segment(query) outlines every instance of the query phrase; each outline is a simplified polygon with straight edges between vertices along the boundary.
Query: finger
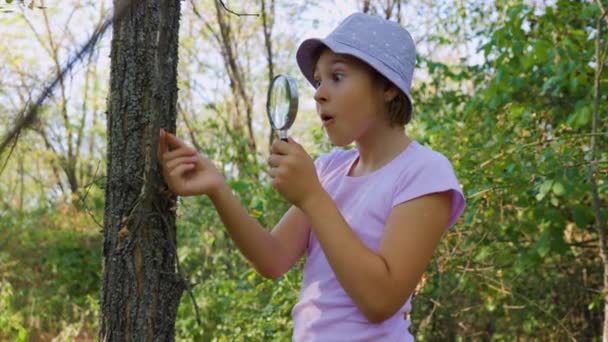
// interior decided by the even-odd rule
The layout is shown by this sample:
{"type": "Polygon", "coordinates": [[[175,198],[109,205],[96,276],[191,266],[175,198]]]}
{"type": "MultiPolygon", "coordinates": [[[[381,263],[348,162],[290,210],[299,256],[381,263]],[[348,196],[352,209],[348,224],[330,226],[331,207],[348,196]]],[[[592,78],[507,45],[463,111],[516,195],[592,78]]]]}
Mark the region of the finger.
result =
{"type": "Polygon", "coordinates": [[[178,165],[183,164],[195,164],[196,162],[197,156],[184,156],[186,157],[181,157],[172,159],[166,162],[165,166],[168,171],[170,172],[178,166],[178,165]]]}
{"type": "Polygon", "coordinates": [[[165,162],[166,162],[176,158],[187,156],[193,156],[197,155],[197,151],[189,146],[186,146],[164,153],[162,157],[165,162]]]}
{"type": "Polygon", "coordinates": [[[183,174],[184,173],[193,169],[195,165],[193,163],[190,163],[186,164],[182,164],[178,166],[169,173],[169,176],[172,177],[181,177],[183,174]]]}
{"type": "Polygon", "coordinates": [[[185,142],[169,132],[165,132],[166,142],[169,148],[174,149],[176,149],[182,147],[186,147],[188,146],[185,142]]]}
{"type": "Polygon", "coordinates": [[[294,138],[288,137],[288,144],[289,148],[293,150],[294,148],[302,150],[304,150],[303,146],[293,139],[294,138]]]}
{"type": "Polygon", "coordinates": [[[289,143],[281,140],[275,140],[272,145],[271,148],[271,152],[275,154],[279,154],[284,155],[288,153],[289,149],[289,143]]]}
{"type": "Polygon", "coordinates": [[[278,154],[271,154],[268,159],[268,164],[272,167],[277,167],[282,161],[284,157],[278,154]]]}
{"type": "Polygon", "coordinates": [[[270,167],[269,174],[271,178],[275,178],[277,174],[277,168],[273,168],[275,167],[271,168],[270,167]]]}

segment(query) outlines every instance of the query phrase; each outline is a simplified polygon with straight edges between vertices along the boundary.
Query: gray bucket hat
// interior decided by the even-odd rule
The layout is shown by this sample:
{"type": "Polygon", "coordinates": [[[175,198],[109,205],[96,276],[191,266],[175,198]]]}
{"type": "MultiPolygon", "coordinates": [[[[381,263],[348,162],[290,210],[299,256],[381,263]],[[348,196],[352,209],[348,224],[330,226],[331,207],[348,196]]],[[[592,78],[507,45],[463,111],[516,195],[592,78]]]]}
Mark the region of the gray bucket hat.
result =
{"type": "Polygon", "coordinates": [[[315,55],[320,47],[325,46],[335,53],[351,55],[366,63],[389,80],[406,95],[410,103],[410,110],[413,109],[413,102],[410,95],[410,91],[416,60],[416,53],[415,44],[409,32],[397,23],[375,16],[359,13],[353,13],[340,23],[337,28],[324,39],[313,38],[303,41],[297,50],[296,57],[298,65],[303,74],[310,83],[314,85],[313,71],[315,60],[315,55]]]}

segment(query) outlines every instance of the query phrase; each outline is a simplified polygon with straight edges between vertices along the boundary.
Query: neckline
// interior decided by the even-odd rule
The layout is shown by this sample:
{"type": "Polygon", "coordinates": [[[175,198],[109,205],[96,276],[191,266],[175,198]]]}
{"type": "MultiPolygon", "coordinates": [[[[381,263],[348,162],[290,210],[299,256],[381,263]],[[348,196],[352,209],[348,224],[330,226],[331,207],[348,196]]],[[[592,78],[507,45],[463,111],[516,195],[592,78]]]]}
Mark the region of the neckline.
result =
{"type": "Polygon", "coordinates": [[[411,142],[391,160],[381,167],[367,174],[359,176],[353,176],[349,175],[350,172],[354,165],[354,163],[358,161],[359,157],[359,151],[355,148],[353,156],[348,163],[348,166],[344,174],[344,178],[350,181],[361,181],[373,177],[378,174],[391,167],[398,159],[403,157],[404,155],[408,154],[408,151],[412,149],[414,145],[418,145],[418,142],[415,140],[411,140],[411,142]]]}

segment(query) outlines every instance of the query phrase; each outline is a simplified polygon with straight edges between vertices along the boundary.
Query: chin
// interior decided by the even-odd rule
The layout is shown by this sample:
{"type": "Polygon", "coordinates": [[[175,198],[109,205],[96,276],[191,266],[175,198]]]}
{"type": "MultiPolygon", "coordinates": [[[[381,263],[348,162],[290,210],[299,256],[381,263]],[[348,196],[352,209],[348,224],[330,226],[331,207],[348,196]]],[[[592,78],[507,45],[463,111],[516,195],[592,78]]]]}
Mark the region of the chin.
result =
{"type": "Polygon", "coordinates": [[[333,145],[342,148],[349,145],[353,142],[353,139],[348,139],[336,137],[331,137],[333,136],[329,135],[329,138],[333,145]]]}

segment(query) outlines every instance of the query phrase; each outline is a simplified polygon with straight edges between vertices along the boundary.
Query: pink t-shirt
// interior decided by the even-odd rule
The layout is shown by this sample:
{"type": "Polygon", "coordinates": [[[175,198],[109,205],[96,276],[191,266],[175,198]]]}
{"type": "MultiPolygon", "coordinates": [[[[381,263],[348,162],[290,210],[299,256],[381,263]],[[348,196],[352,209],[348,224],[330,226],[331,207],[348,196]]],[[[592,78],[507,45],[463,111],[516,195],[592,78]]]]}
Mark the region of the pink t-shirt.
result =
{"type": "MultiPolygon", "coordinates": [[[[393,207],[406,201],[434,192],[452,191],[452,207],[449,222],[449,228],[453,225],[462,213],[464,208],[464,197],[450,162],[442,155],[414,141],[403,151],[386,165],[370,174],[358,177],[352,177],[347,175],[358,155],[357,150],[345,150],[335,149],[331,153],[320,156],[315,162],[318,175],[323,187],[331,196],[348,224],[367,247],[376,252],[378,250],[386,222],[393,207]]],[[[410,311],[410,298],[394,316],[379,324],[369,323],[337,280],[312,230],[309,238],[301,292],[298,302],[292,310],[294,322],[293,341],[414,341],[408,330],[410,323],[404,318],[406,313],[410,311]]]]}

